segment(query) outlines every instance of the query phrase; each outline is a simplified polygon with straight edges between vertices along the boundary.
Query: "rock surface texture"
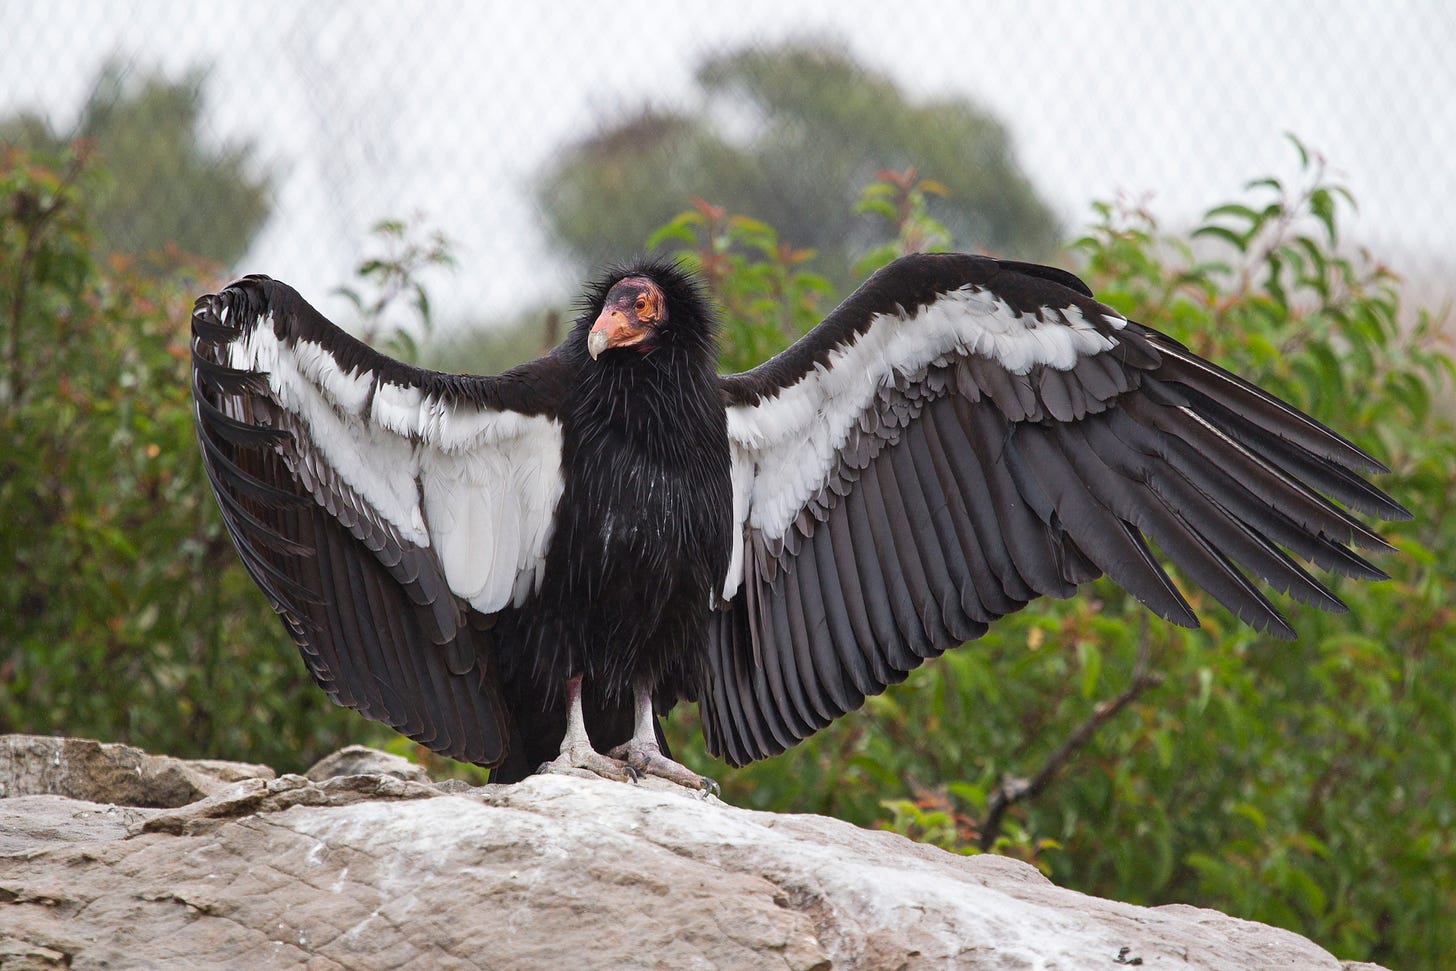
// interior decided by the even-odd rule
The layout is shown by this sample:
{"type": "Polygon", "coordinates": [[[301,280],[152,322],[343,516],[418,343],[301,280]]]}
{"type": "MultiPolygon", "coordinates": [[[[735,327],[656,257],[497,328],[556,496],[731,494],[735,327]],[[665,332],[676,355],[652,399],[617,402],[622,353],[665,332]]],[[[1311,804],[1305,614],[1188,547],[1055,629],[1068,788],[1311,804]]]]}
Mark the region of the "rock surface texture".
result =
{"type": "Polygon", "coordinates": [[[877,968],[1113,969],[1138,963],[1147,969],[1342,969],[1341,961],[1295,934],[1188,906],[1145,908],[1094,898],[1054,886],[1030,866],[995,856],[962,857],[827,818],[748,812],[655,781],[631,786],[592,778],[537,776],[517,785],[474,789],[425,783],[382,753],[352,753],[344,775],[273,776],[264,766],[155,759],[125,746],[14,736],[0,744],[0,969],[248,969],[539,968],[804,969],[877,968]],[[195,790],[184,806],[175,797],[180,779],[195,790]]]}

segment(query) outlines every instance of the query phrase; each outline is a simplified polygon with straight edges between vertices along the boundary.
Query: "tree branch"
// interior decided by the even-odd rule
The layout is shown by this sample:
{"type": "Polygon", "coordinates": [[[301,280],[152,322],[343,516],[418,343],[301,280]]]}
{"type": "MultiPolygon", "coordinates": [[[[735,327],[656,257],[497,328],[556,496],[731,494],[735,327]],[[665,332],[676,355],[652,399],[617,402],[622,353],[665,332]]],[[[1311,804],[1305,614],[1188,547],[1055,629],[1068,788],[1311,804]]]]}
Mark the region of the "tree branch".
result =
{"type": "Polygon", "coordinates": [[[1162,683],[1162,675],[1148,670],[1150,650],[1147,623],[1144,618],[1137,658],[1130,683],[1115,699],[1099,703],[1088,718],[1073,731],[1030,780],[1022,778],[1005,778],[989,795],[985,819],[980,827],[979,848],[984,851],[989,850],[998,838],[1005,813],[1013,804],[1033,798],[1043,791],[1061,769],[1092,737],[1100,727],[1148,689],[1162,683]]]}

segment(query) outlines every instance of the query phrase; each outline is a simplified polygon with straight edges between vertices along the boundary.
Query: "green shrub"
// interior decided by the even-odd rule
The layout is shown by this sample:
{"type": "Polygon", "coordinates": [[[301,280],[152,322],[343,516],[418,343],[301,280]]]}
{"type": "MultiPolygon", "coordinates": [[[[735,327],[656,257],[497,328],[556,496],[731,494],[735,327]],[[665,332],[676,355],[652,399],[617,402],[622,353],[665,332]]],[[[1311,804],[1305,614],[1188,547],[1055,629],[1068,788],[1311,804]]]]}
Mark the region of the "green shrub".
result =
{"type": "Polygon", "coordinates": [[[178,755],[249,759],[295,770],[358,735],[358,717],[334,708],[305,675],[295,649],[237,561],[206,483],[193,433],[188,381],[187,329],[192,298],[217,284],[216,272],[177,253],[156,254],[152,264],[176,267],[164,277],[141,272],[126,257],[101,257],[91,223],[101,170],[75,152],[48,161],[10,150],[0,160],[0,317],[5,348],[0,380],[0,558],[8,567],[0,590],[0,731],[65,734],[123,741],[178,755]]]}

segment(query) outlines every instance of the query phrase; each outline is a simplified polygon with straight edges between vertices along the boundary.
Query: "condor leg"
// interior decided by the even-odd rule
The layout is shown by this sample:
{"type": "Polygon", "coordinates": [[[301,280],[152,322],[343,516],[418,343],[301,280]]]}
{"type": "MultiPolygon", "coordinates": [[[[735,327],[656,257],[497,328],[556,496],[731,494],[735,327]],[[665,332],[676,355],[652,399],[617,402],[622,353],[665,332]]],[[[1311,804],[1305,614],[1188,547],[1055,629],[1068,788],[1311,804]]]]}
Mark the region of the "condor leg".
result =
{"type": "Polygon", "coordinates": [[[568,712],[567,726],[558,757],[540,766],[537,773],[561,772],[572,769],[585,769],[605,778],[620,782],[636,781],[638,774],[634,768],[624,762],[595,751],[586,732],[582,707],[582,675],[578,674],[566,681],[565,690],[568,712]]]}

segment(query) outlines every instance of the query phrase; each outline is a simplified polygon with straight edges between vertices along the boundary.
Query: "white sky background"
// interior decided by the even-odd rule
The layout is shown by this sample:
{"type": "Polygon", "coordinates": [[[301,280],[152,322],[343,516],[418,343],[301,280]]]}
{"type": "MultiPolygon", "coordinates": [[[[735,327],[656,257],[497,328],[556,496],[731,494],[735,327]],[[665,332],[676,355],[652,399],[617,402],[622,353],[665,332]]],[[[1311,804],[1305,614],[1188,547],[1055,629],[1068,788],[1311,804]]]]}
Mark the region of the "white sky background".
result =
{"type": "Polygon", "coordinates": [[[502,316],[576,289],[578,273],[552,256],[528,190],[555,150],[646,104],[692,106],[692,69],[709,53],[796,37],[832,38],[868,65],[888,72],[917,98],[964,93],[990,108],[1010,126],[1021,165],[1073,234],[1086,222],[1089,201],[1122,193],[1146,199],[1167,225],[1185,224],[1256,176],[1294,172],[1286,129],[1327,155],[1361,203],[1349,232],[1447,302],[1456,292],[1456,4],[1437,0],[1179,3],[1156,0],[1117,2],[879,2],[595,3],[252,2],[248,3],[0,0],[0,114],[38,108],[63,127],[73,121],[102,61],[111,55],[176,76],[193,65],[211,66],[206,121],[217,139],[250,139],[275,182],[276,212],[238,271],[268,273],[292,283],[329,313],[348,319],[328,291],[349,278],[371,224],[382,217],[417,216],[453,239],[459,268],[432,288],[441,318],[502,316]]]}

